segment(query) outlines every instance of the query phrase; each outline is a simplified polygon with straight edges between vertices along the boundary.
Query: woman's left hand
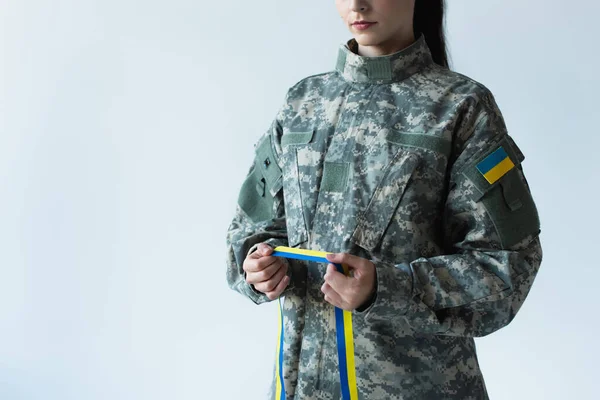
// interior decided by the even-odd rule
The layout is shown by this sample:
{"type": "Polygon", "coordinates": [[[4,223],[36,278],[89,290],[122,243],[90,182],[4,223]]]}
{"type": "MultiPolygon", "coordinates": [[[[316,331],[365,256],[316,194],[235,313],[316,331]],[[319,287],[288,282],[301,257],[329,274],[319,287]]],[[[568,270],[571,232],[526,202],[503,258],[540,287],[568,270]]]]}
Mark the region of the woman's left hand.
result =
{"type": "Polygon", "coordinates": [[[337,271],[336,267],[332,264],[328,264],[327,270],[325,276],[325,282],[320,289],[325,295],[325,301],[339,308],[350,311],[362,306],[371,296],[375,288],[376,271],[375,266],[372,262],[366,259],[345,253],[333,253],[326,256],[327,260],[333,263],[347,265],[351,272],[348,277],[337,271]]]}

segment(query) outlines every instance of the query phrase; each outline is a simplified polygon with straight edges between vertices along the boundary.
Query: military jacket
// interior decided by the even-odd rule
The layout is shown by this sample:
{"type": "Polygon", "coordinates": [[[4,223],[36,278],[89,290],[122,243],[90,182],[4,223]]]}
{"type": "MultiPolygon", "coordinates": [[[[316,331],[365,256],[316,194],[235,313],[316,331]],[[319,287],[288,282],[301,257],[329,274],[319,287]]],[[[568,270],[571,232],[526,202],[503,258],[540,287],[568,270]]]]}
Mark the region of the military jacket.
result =
{"type": "MultiPolygon", "coordinates": [[[[288,90],[285,100],[270,127],[255,143],[255,158],[241,186],[235,214],[227,232],[227,279],[229,286],[259,305],[270,300],[245,281],[243,260],[260,242],[321,251],[350,253],[371,260],[376,267],[376,294],[363,310],[352,310],[354,381],[354,399],[484,399],[488,397],[476,354],[474,337],[487,335],[509,324],[527,296],[542,260],[539,217],[521,165],[525,157],[509,133],[491,92],[479,82],[435,64],[423,35],[410,46],[393,54],[377,57],[359,56],[354,39],[340,45],[335,70],[302,79],[288,90]]],[[[281,298],[282,333],[270,399],[342,399],[334,310],[320,290],[327,264],[289,259],[291,281],[281,298]]]]}

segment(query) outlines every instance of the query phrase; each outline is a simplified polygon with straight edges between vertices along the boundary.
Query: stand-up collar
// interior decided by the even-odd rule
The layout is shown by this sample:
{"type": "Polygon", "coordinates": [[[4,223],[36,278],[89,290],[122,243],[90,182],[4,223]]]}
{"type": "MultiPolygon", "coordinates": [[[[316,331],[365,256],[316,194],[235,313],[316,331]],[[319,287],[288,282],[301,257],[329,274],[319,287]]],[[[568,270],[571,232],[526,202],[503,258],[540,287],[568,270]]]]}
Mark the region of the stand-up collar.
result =
{"type": "Polygon", "coordinates": [[[345,79],[352,82],[373,83],[385,83],[401,81],[406,78],[433,63],[431,53],[426,43],[424,36],[420,35],[411,45],[397,52],[388,55],[373,57],[362,56],[358,54],[358,44],[355,39],[351,39],[347,42],[339,46],[336,68],[345,79]]]}

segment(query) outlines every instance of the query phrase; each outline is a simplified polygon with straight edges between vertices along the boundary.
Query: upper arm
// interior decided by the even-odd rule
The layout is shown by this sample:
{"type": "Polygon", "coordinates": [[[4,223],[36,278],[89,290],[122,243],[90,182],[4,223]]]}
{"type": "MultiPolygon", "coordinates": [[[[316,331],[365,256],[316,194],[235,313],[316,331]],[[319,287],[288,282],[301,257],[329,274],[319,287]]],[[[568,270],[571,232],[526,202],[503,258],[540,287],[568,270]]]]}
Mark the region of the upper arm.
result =
{"type": "Polygon", "coordinates": [[[276,199],[278,193],[282,187],[282,173],[273,142],[273,138],[277,130],[281,128],[275,119],[269,131],[261,137],[255,146],[254,158],[253,163],[242,185],[238,198],[238,203],[240,207],[254,223],[270,219],[274,217],[277,211],[278,206],[276,199]]]}
{"type": "Polygon", "coordinates": [[[501,114],[490,93],[478,114],[471,135],[464,141],[460,153],[451,169],[451,185],[446,208],[449,226],[453,241],[461,240],[461,248],[486,247],[492,249],[508,249],[527,237],[538,234],[540,225],[537,210],[523,172],[522,165],[525,157],[513,139],[508,133],[501,114]],[[466,235],[463,239],[458,233],[466,235]]]}

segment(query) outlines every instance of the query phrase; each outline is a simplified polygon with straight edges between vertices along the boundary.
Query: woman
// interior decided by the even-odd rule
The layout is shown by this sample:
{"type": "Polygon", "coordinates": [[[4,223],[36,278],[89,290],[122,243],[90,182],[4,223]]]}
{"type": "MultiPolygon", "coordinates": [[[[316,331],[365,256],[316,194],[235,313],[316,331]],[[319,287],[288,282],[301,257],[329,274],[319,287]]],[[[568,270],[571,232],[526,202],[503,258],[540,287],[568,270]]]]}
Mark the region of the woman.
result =
{"type": "Polygon", "coordinates": [[[255,145],[256,158],[240,190],[237,210],[228,232],[228,284],[258,304],[280,298],[283,319],[281,344],[271,398],[304,399],[487,399],[486,387],[478,365],[473,337],[487,335],[509,324],[524,301],[541,264],[538,215],[521,167],[524,157],[507,130],[490,90],[475,81],[448,69],[443,32],[443,1],[409,0],[336,0],[337,10],[354,37],[340,47],[334,71],[307,77],[289,89],[283,105],[269,129],[255,145]],[[330,265],[271,257],[272,249],[279,245],[329,252],[328,261],[348,264],[351,274],[344,276],[330,265]],[[352,312],[352,332],[347,338],[348,361],[338,357],[334,306],[352,312]]]}

